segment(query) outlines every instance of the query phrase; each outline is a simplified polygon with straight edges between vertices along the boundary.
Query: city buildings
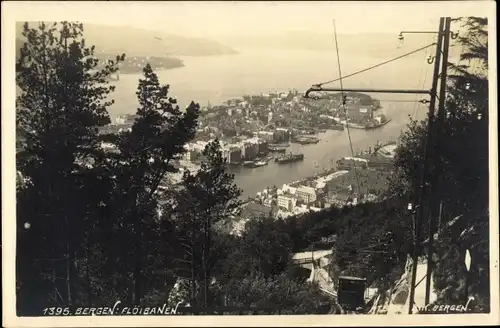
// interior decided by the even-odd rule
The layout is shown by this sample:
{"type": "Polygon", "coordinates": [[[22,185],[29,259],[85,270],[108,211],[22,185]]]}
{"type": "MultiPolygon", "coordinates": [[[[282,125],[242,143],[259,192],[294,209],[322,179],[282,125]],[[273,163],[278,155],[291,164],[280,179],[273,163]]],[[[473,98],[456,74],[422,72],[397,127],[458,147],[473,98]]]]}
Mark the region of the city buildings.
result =
{"type": "Polygon", "coordinates": [[[290,212],[291,212],[296,205],[297,203],[297,196],[294,195],[290,193],[283,193],[285,194],[278,195],[277,201],[278,207],[290,212]]]}
{"type": "Polygon", "coordinates": [[[236,145],[232,144],[228,145],[223,148],[223,158],[225,158],[227,163],[229,164],[233,164],[240,163],[242,159],[242,149],[236,145]]]}
{"type": "Polygon", "coordinates": [[[257,157],[259,153],[259,146],[256,140],[254,139],[249,139],[245,141],[244,141],[241,147],[243,160],[247,161],[255,159],[255,157],[257,157]]]}
{"type": "Polygon", "coordinates": [[[242,219],[244,220],[255,219],[259,218],[272,216],[274,212],[272,208],[253,202],[249,202],[243,209],[241,215],[242,219]]]}
{"type": "Polygon", "coordinates": [[[289,129],[281,128],[276,128],[274,132],[274,142],[277,143],[286,142],[290,141],[290,133],[289,129]]]}
{"type": "Polygon", "coordinates": [[[118,125],[132,125],[134,122],[137,115],[131,114],[125,114],[127,115],[122,115],[115,118],[115,124],[118,125]]]}
{"type": "Polygon", "coordinates": [[[367,168],[368,164],[368,160],[364,159],[365,158],[351,157],[344,157],[336,162],[336,166],[338,170],[351,170],[355,164],[357,168],[363,168],[363,169],[367,168]]]}
{"type": "Polygon", "coordinates": [[[268,141],[270,143],[274,142],[275,134],[275,132],[273,131],[259,131],[257,135],[258,135],[258,137],[263,139],[264,140],[268,141]]]}
{"type": "MultiPolygon", "coordinates": [[[[246,96],[242,99],[232,99],[221,105],[206,108],[200,116],[197,135],[193,141],[187,145],[183,160],[189,163],[199,163],[202,159],[202,153],[207,143],[217,137],[221,142],[222,154],[228,164],[240,164],[244,161],[253,161],[268,155],[268,144],[287,143],[291,141],[292,132],[298,134],[314,133],[339,123],[347,124],[341,104],[340,94],[336,99],[327,99],[310,101],[298,96],[297,92],[291,93],[270,92],[266,95],[246,96]]],[[[343,170],[302,181],[283,185],[281,189],[267,189],[260,193],[244,210],[242,216],[247,219],[275,214],[278,210],[284,216],[314,211],[324,207],[337,206],[372,200],[380,195],[380,191],[387,187],[387,171],[391,170],[394,147],[384,146],[375,154],[369,153],[352,157],[346,157],[337,161],[337,170],[343,170]],[[356,186],[357,178],[354,174],[353,165],[356,165],[358,175],[361,186],[359,192],[356,186]]],[[[358,124],[377,119],[373,114],[376,109],[366,98],[348,95],[347,108],[349,121],[358,124]]],[[[116,123],[113,127],[126,127],[132,125],[135,118],[134,114],[116,118],[116,123]]]]}
{"type": "Polygon", "coordinates": [[[315,189],[311,187],[307,186],[301,186],[297,188],[296,192],[297,198],[298,196],[299,201],[303,202],[306,204],[312,203],[316,201],[317,199],[317,194],[315,189]]]}
{"type": "Polygon", "coordinates": [[[333,191],[328,193],[328,196],[325,203],[331,206],[341,207],[345,205],[352,199],[352,196],[348,191],[334,192],[333,191]]]}

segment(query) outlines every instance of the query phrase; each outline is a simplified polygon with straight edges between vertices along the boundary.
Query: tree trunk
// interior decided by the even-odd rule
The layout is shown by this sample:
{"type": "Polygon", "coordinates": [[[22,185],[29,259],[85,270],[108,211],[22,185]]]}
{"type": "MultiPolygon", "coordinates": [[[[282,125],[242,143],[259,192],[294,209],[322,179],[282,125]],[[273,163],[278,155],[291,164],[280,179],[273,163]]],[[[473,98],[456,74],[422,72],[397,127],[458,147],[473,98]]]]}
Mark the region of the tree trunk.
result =
{"type": "Polygon", "coordinates": [[[90,251],[91,243],[89,229],[87,229],[87,237],[86,258],[86,273],[87,293],[87,303],[90,308],[92,305],[92,289],[90,275],[90,268],[91,262],[92,262],[90,258],[91,254],[91,249],[90,251]]]}
{"type": "MultiPolygon", "coordinates": [[[[76,275],[74,265],[75,265],[75,261],[74,246],[72,241],[73,235],[73,230],[70,224],[69,219],[69,215],[73,214],[71,210],[65,209],[63,211],[65,225],[66,243],[66,281],[67,303],[70,308],[75,306],[75,299],[74,280],[76,275]]],[[[63,180],[63,190],[68,189],[68,182],[63,180]]],[[[67,199],[64,201],[66,206],[72,206],[71,202],[67,199]]],[[[69,191],[66,191],[66,195],[70,195],[69,191]]]]}
{"type": "Polygon", "coordinates": [[[207,273],[206,254],[206,249],[204,249],[203,252],[202,260],[203,264],[204,280],[204,306],[207,307],[208,307],[208,277],[207,273]]]}
{"type": "Polygon", "coordinates": [[[141,293],[142,293],[141,287],[142,279],[142,273],[141,262],[142,248],[140,236],[141,235],[139,230],[141,225],[139,221],[136,225],[136,230],[134,238],[135,240],[135,249],[134,272],[134,283],[133,281],[134,289],[134,305],[139,305],[142,297],[141,293]]]}
{"type": "Polygon", "coordinates": [[[71,262],[69,254],[69,248],[68,244],[70,243],[67,243],[67,250],[68,252],[66,260],[66,281],[67,303],[70,308],[73,305],[71,301],[72,300],[71,285],[71,280],[70,275],[71,269],[70,271],[71,262]]]}
{"type": "Polygon", "coordinates": [[[210,220],[208,216],[205,222],[205,244],[203,250],[203,259],[204,281],[204,298],[205,306],[208,307],[209,303],[209,295],[210,275],[210,270],[208,260],[209,262],[210,243],[210,239],[211,235],[210,230],[210,220]]]}
{"type": "Polygon", "coordinates": [[[142,253],[142,238],[142,222],[141,215],[140,211],[136,209],[133,213],[131,217],[134,223],[134,247],[135,245],[134,254],[134,258],[133,281],[133,301],[134,305],[139,305],[142,298],[142,292],[141,288],[142,282],[142,263],[141,259],[142,253]]]}
{"type": "Polygon", "coordinates": [[[192,218],[191,227],[191,245],[190,243],[191,249],[191,285],[191,306],[195,307],[197,302],[196,299],[196,280],[197,282],[196,267],[196,227],[194,218],[192,218]]]}
{"type": "Polygon", "coordinates": [[[73,307],[76,306],[76,290],[75,283],[77,278],[76,267],[75,252],[72,246],[71,241],[70,243],[70,247],[69,266],[70,286],[71,293],[70,296],[70,303],[73,307]]]}
{"type": "Polygon", "coordinates": [[[193,241],[192,246],[191,266],[191,302],[193,307],[196,306],[196,272],[195,253],[195,245],[193,241]]]}
{"type": "Polygon", "coordinates": [[[66,242],[66,250],[67,254],[66,261],[66,281],[67,303],[70,308],[75,306],[75,290],[74,286],[75,272],[74,264],[75,266],[75,258],[73,249],[70,240],[72,234],[68,234],[66,242]]]}

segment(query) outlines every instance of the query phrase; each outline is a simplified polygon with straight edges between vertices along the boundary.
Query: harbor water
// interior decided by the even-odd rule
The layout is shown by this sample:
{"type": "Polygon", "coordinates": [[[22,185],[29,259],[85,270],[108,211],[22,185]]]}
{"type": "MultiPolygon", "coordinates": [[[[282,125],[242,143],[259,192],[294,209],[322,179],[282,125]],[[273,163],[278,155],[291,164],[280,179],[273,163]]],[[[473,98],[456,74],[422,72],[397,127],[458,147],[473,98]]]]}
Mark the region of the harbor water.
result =
{"type": "MultiPolygon", "coordinates": [[[[228,99],[245,95],[293,89],[303,92],[314,83],[326,81],[337,77],[336,61],[333,52],[285,51],[244,51],[236,55],[209,57],[194,57],[182,58],[186,66],[181,68],[157,72],[161,83],[170,84],[170,96],[175,97],[182,109],[192,100],[205,106],[209,102],[214,105],[228,99]]],[[[229,170],[235,174],[235,181],[242,190],[244,197],[253,196],[267,186],[280,186],[285,183],[301,179],[334,167],[337,159],[351,155],[347,130],[341,131],[328,131],[318,134],[321,142],[307,145],[291,144],[286,152],[304,153],[304,160],[280,165],[272,161],[267,165],[255,168],[234,167],[229,170]]],[[[383,143],[396,140],[409,121],[409,116],[419,119],[425,116],[426,106],[415,102],[426,96],[404,95],[370,94],[381,101],[381,112],[392,120],[383,127],[372,130],[349,129],[355,153],[374,146],[379,141],[383,143]]],[[[405,61],[391,63],[383,69],[376,69],[345,80],[344,87],[373,88],[403,88],[410,89],[430,87],[430,79],[424,83],[424,75],[426,70],[430,71],[432,65],[427,64],[423,53],[416,57],[410,57],[405,61]]],[[[115,82],[116,90],[112,96],[116,103],[109,109],[112,119],[119,115],[135,112],[138,106],[136,96],[137,84],[140,74],[120,75],[120,80],[115,82]]],[[[345,75],[378,63],[382,59],[357,54],[343,55],[342,68],[345,75]]]]}

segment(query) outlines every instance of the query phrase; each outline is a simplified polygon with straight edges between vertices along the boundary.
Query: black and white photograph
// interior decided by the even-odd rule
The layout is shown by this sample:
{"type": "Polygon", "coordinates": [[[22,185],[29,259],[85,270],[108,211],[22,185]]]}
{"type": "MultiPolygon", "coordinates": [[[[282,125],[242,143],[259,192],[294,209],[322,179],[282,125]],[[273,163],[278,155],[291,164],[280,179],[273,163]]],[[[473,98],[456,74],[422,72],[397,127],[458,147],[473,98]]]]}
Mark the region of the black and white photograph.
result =
{"type": "Polygon", "coordinates": [[[493,1],[403,2],[266,1],[93,1],[10,1],[2,3],[2,201],[3,326],[9,327],[112,326],[311,326],[413,324],[499,324],[497,104],[496,5],[493,1]]]}

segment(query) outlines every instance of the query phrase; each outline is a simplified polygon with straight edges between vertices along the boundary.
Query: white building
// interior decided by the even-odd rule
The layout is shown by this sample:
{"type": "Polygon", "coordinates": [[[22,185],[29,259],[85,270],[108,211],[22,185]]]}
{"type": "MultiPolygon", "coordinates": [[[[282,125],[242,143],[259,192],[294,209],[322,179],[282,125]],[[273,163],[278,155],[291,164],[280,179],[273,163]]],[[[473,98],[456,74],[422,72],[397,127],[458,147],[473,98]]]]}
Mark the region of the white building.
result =
{"type": "Polygon", "coordinates": [[[284,184],[281,189],[282,189],[284,193],[288,193],[294,195],[296,194],[297,188],[289,186],[288,184],[284,184]]]}
{"type": "Polygon", "coordinates": [[[102,142],[101,145],[102,148],[105,149],[116,149],[117,147],[117,146],[111,143],[106,142],[102,142]]]}
{"type": "Polygon", "coordinates": [[[127,114],[125,115],[121,115],[115,118],[115,124],[118,125],[133,124],[135,120],[136,116],[136,115],[131,114],[127,114]]]}
{"type": "Polygon", "coordinates": [[[317,197],[316,191],[314,188],[306,186],[301,186],[297,188],[296,194],[300,200],[308,204],[309,203],[316,201],[317,197]]]}
{"type": "Polygon", "coordinates": [[[286,211],[280,210],[278,210],[276,214],[276,218],[278,218],[285,219],[294,215],[294,213],[286,211]]]}
{"type": "Polygon", "coordinates": [[[277,201],[279,207],[287,210],[288,211],[292,211],[292,210],[296,205],[297,201],[297,197],[291,194],[281,194],[283,195],[278,195],[277,201]]]}
{"type": "Polygon", "coordinates": [[[273,113],[271,112],[269,112],[268,117],[268,124],[272,121],[273,115],[273,113]]]}
{"type": "Polygon", "coordinates": [[[306,205],[300,205],[302,206],[298,206],[294,207],[292,213],[296,214],[296,215],[300,214],[309,213],[310,211],[307,207],[306,205]]]}
{"type": "Polygon", "coordinates": [[[266,206],[267,207],[272,207],[272,205],[273,199],[269,197],[270,198],[265,198],[267,199],[263,200],[262,205],[266,206]]]}
{"type": "Polygon", "coordinates": [[[126,124],[127,121],[126,118],[122,117],[123,116],[119,116],[115,118],[115,122],[117,125],[121,125],[126,124]]]}

